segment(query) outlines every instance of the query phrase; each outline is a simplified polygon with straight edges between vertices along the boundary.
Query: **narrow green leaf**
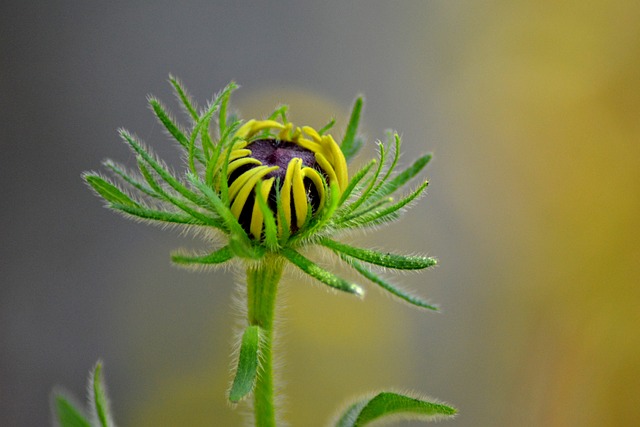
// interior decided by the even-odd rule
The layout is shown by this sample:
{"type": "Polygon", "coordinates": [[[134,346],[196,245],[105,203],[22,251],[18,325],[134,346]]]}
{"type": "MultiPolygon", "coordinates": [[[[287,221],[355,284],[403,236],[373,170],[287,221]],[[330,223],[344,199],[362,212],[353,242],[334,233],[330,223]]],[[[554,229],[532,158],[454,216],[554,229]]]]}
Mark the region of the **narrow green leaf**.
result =
{"type": "Polygon", "coordinates": [[[225,246],[209,254],[202,256],[190,256],[179,253],[172,254],[171,259],[174,263],[183,265],[202,264],[220,264],[230,260],[234,257],[234,254],[228,246],[225,246]]]}
{"type": "Polygon", "coordinates": [[[258,246],[253,245],[251,240],[230,210],[222,201],[220,197],[209,187],[199,179],[196,175],[188,174],[187,177],[192,184],[201,191],[206,198],[208,203],[213,207],[220,217],[229,233],[230,233],[229,244],[230,249],[237,255],[243,258],[258,259],[264,255],[264,249],[258,246]]]}
{"type": "Polygon", "coordinates": [[[176,124],[160,101],[153,97],[149,97],[149,104],[160,122],[162,123],[167,130],[176,140],[184,149],[188,149],[188,139],[185,135],[182,129],[176,124]]]}
{"type": "MultiPolygon", "coordinates": [[[[345,222],[355,223],[358,225],[365,225],[368,223],[375,221],[382,220],[389,215],[394,213],[400,210],[420,196],[426,189],[428,185],[428,181],[426,181],[406,197],[392,205],[378,210],[378,204],[382,205],[387,204],[390,198],[386,199],[381,199],[374,203],[375,210],[369,209],[365,211],[358,211],[353,213],[344,219],[345,222]]],[[[340,224],[344,226],[348,228],[348,224],[340,224]]]]}
{"type": "Polygon", "coordinates": [[[198,197],[190,191],[158,161],[146,150],[142,146],[134,137],[125,130],[121,128],[120,133],[121,137],[127,142],[134,152],[138,154],[158,175],[161,178],[175,190],[185,198],[192,201],[198,205],[199,200],[198,197]]]}
{"type": "Polygon", "coordinates": [[[239,356],[237,369],[229,396],[229,400],[234,403],[238,402],[249,393],[251,392],[255,383],[259,361],[260,328],[256,325],[247,327],[243,334],[239,356]]]}
{"type": "Polygon", "coordinates": [[[369,269],[356,261],[347,256],[340,254],[341,258],[351,265],[351,266],[363,276],[372,282],[378,285],[393,295],[410,304],[423,308],[435,311],[440,309],[435,305],[430,304],[420,298],[410,294],[397,288],[393,285],[387,282],[374,273],[369,269]]]}
{"type": "Polygon", "coordinates": [[[102,368],[101,362],[98,362],[91,377],[91,403],[101,427],[110,427],[114,426],[110,411],[108,399],[101,372],[102,368]]]}
{"type": "Polygon", "coordinates": [[[274,110],[272,114],[268,117],[268,120],[276,120],[279,115],[285,125],[288,123],[286,115],[286,111],[287,112],[289,107],[286,105],[282,105],[275,110],[274,110]]]}
{"type": "Polygon", "coordinates": [[[371,200],[377,200],[391,194],[406,183],[413,178],[428,164],[433,155],[429,153],[419,158],[409,167],[384,184],[381,188],[372,195],[371,200]]]}
{"type": "Polygon", "coordinates": [[[269,249],[274,250],[278,248],[277,224],[276,223],[275,217],[271,209],[262,195],[261,192],[256,189],[255,193],[256,197],[256,200],[263,215],[264,221],[264,243],[269,249]]]}
{"type": "Polygon", "coordinates": [[[389,268],[410,270],[415,269],[422,269],[434,266],[437,262],[435,258],[419,256],[408,256],[386,253],[381,253],[367,249],[357,248],[337,242],[328,238],[323,238],[318,242],[322,245],[335,251],[369,263],[389,268]]]}
{"type": "Polygon", "coordinates": [[[191,216],[181,214],[181,213],[156,210],[145,207],[133,207],[121,205],[112,205],[111,208],[142,219],[156,221],[187,225],[203,225],[212,226],[222,230],[223,225],[212,218],[209,218],[207,222],[202,221],[191,216]]]}
{"type": "Polygon", "coordinates": [[[227,121],[227,112],[229,99],[232,91],[238,88],[235,82],[231,82],[223,91],[220,96],[221,97],[221,101],[219,113],[219,136],[223,135],[228,122],[227,121]]]}
{"type": "Polygon", "coordinates": [[[348,125],[341,145],[341,149],[348,163],[357,152],[358,152],[362,145],[356,138],[357,131],[363,106],[363,97],[358,97],[355,102],[352,111],[348,125]]]}
{"type": "Polygon", "coordinates": [[[61,427],[91,427],[91,425],[84,415],[82,411],[73,406],[63,395],[55,395],[55,407],[56,417],[61,427]]]}
{"type": "Polygon", "coordinates": [[[178,97],[181,101],[186,110],[189,114],[195,123],[199,117],[197,113],[198,108],[196,104],[186,90],[178,78],[170,75],[170,82],[174,88],[178,97]]]}
{"type": "Polygon", "coordinates": [[[285,246],[282,250],[282,255],[286,258],[293,264],[312,277],[329,286],[342,291],[362,296],[364,295],[364,290],[359,286],[349,282],[323,269],[296,251],[285,246]]]}
{"type": "Polygon", "coordinates": [[[391,147],[391,139],[393,136],[394,144],[394,155],[391,163],[388,167],[385,174],[379,181],[377,186],[373,189],[372,193],[376,193],[379,189],[389,178],[397,165],[400,155],[400,150],[401,140],[400,136],[396,133],[390,134],[388,136],[388,141],[387,145],[391,147]]]}
{"type": "Polygon", "coordinates": [[[372,167],[377,163],[377,159],[373,159],[370,161],[356,172],[352,177],[347,187],[343,193],[339,204],[341,205],[349,198],[353,191],[364,177],[368,174],[372,167]]]}
{"type": "Polygon", "coordinates": [[[335,118],[332,118],[325,126],[318,130],[318,134],[321,135],[323,135],[328,131],[334,126],[336,121],[335,118]]]}
{"type": "Polygon", "coordinates": [[[154,191],[167,201],[194,218],[206,224],[213,225],[215,226],[217,222],[216,220],[205,215],[194,209],[184,202],[163,189],[155,180],[151,172],[147,169],[140,157],[138,160],[138,164],[140,171],[154,191]]]}
{"type": "Polygon", "coordinates": [[[126,168],[110,160],[103,161],[103,165],[109,169],[112,173],[123,181],[135,188],[141,192],[151,197],[156,198],[160,198],[160,196],[156,193],[148,186],[142,182],[137,178],[130,172],[126,170],[126,168]]]}
{"type": "Polygon", "coordinates": [[[372,191],[376,186],[379,177],[384,165],[386,161],[386,150],[384,144],[378,142],[379,154],[379,161],[378,166],[375,171],[372,177],[367,180],[368,184],[366,188],[359,196],[355,201],[346,207],[347,212],[353,212],[364,203],[368,203],[372,191]]]}
{"type": "Polygon", "coordinates": [[[391,392],[381,392],[374,397],[361,400],[350,406],[346,412],[338,421],[336,427],[360,427],[384,418],[412,420],[433,421],[454,416],[458,411],[454,408],[444,404],[415,398],[391,392]]]}
{"type": "Polygon", "coordinates": [[[91,187],[105,200],[111,204],[116,204],[134,207],[140,206],[114,185],[97,175],[89,174],[84,174],[84,178],[91,187]]]}

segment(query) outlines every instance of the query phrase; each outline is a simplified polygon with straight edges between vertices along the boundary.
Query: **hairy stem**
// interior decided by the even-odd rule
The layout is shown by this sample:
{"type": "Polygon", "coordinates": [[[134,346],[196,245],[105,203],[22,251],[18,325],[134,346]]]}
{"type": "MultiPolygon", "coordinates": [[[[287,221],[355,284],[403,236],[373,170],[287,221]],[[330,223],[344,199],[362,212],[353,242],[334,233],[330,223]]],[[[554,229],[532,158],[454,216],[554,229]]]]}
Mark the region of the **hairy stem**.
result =
{"type": "Polygon", "coordinates": [[[260,368],[254,388],[254,409],[255,425],[259,427],[275,427],[276,423],[275,417],[274,396],[273,365],[272,347],[275,305],[278,283],[281,277],[284,264],[282,257],[268,255],[260,262],[247,267],[247,286],[248,320],[249,324],[259,326],[261,330],[260,357],[260,368]]]}

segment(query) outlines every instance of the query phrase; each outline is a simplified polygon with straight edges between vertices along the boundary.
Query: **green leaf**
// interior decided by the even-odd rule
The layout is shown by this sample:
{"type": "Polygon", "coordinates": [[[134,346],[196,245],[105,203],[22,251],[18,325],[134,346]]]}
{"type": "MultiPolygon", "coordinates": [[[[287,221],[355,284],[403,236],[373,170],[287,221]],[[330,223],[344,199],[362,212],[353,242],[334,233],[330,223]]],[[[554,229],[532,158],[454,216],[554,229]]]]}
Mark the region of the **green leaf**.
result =
{"type": "Polygon", "coordinates": [[[151,172],[145,166],[141,158],[138,158],[138,166],[142,174],[154,191],[168,202],[172,204],[197,220],[206,224],[216,226],[217,222],[216,220],[205,215],[194,209],[184,202],[163,189],[155,180],[151,172]]]}
{"type": "Polygon", "coordinates": [[[103,165],[109,169],[112,173],[123,181],[135,188],[141,192],[151,197],[156,198],[161,198],[157,193],[152,190],[149,186],[139,180],[138,178],[134,177],[132,173],[127,171],[126,168],[110,160],[103,161],[103,165]]]}
{"type": "Polygon", "coordinates": [[[277,226],[274,214],[264,198],[261,192],[256,189],[255,194],[256,200],[263,215],[264,221],[264,242],[267,247],[272,250],[276,250],[278,246],[277,226]]]}
{"type": "Polygon", "coordinates": [[[171,85],[173,86],[179,99],[181,100],[184,107],[191,117],[195,123],[199,118],[197,112],[198,107],[187,92],[180,80],[175,77],[171,75],[169,77],[171,85]]]}
{"type": "Polygon", "coordinates": [[[372,191],[375,187],[386,160],[386,151],[385,147],[382,143],[378,143],[379,153],[379,161],[378,166],[375,171],[372,177],[367,180],[368,184],[366,188],[359,196],[355,201],[346,207],[346,212],[351,212],[355,211],[358,207],[365,203],[368,203],[372,191]]]}
{"type": "Polygon", "coordinates": [[[180,213],[156,210],[145,207],[133,207],[121,205],[112,205],[111,208],[142,219],[188,225],[207,225],[222,229],[222,224],[211,218],[206,222],[200,220],[180,213]]]}
{"type": "Polygon", "coordinates": [[[133,207],[138,207],[139,205],[114,185],[97,175],[89,174],[84,174],[84,178],[91,187],[105,200],[111,204],[115,204],[133,207]]]}
{"type": "Polygon", "coordinates": [[[303,271],[312,277],[329,286],[342,291],[362,296],[364,295],[364,290],[359,286],[349,282],[323,269],[322,268],[294,250],[287,247],[282,248],[282,255],[303,271]]]}
{"type": "Polygon", "coordinates": [[[189,256],[178,253],[172,254],[171,259],[174,263],[183,265],[198,264],[219,264],[228,261],[234,257],[234,254],[228,246],[225,246],[207,255],[201,256],[189,256]]]}
{"type": "Polygon", "coordinates": [[[142,146],[134,137],[125,130],[121,128],[120,134],[124,141],[129,144],[133,151],[139,155],[158,175],[163,180],[177,192],[187,199],[192,201],[197,204],[200,202],[197,196],[190,191],[158,161],[146,150],[142,146]]]}
{"type": "Polygon", "coordinates": [[[336,424],[336,427],[360,427],[383,418],[399,418],[409,420],[433,421],[454,416],[458,411],[454,408],[444,404],[415,398],[391,392],[382,392],[371,398],[362,399],[350,406],[336,424]]]}
{"type": "Polygon", "coordinates": [[[55,397],[55,409],[56,417],[61,427],[91,427],[90,423],[83,414],[82,411],[73,406],[64,396],[58,394],[55,397]]]}
{"type": "Polygon", "coordinates": [[[357,131],[363,106],[363,97],[358,97],[354,104],[350,118],[342,143],[340,147],[348,163],[351,158],[357,154],[362,145],[362,141],[356,138],[357,131]]]}
{"type": "Polygon", "coordinates": [[[317,131],[319,135],[323,135],[328,131],[334,126],[336,121],[335,118],[332,118],[326,125],[317,131]]]}
{"type": "Polygon", "coordinates": [[[419,158],[409,167],[392,179],[388,181],[377,191],[372,195],[371,200],[374,201],[389,195],[405,184],[419,173],[429,162],[432,158],[432,154],[429,153],[419,158]]]}
{"type": "Polygon", "coordinates": [[[432,305],[421,299],[397,288],[393,285],[385,281],[366,267],[351,258],[341,254],[341,258],[351,265],[356,271],[366,278],[384,289],[400,299],[412,305],[434,311],[438,311],[439,309],[436,305],[432,305]]]}
{"type": "Polygon", "coordinates": [[[184,149],[188,149],[189,141],[182,130],[175,122],[171,117],[159,100],[153,97],[149,97],[149,104],[156,115],[158,119],[164,126],[167,130],[176,140],[184,149]]]}
{"type": "MultiPolygon", "coordinates": [[[[367,223],[376,222],[374,223],[384,222],[385,218],[395,213],[419,197],[426,189],[428,185],[428,181],[426,181],[415,190],[411,194],[392,205],[379,210],[372,210],[367,206],[367,211],[359,210],[344,218],[344,224],[341,224],[342,227],[348,227],[352,224],[358,226],[366,225],[367,223]]],[[[388,199],[382,199],[372,205],[376,206],[379,202],[382,205],[386,204],[390,198],[388,199]]],[[[399,216],[394,216],[393,220],[399,216]]]]}
{"type": "Polygon", "coordinates": [[[328,238],[322,238],[319,243],[335,251],[369,263],[389,268],[410,270],[417,269],[422,269],[431,267],[437,264],[437,260],[431,257],[415,256],[408,256],[386,253],[381,253],[367,249],[357,248],[337,242],[328,238]]]}
{"type": "Polygon", "coordinates": [[[101,427],[113,427],[114,425],[110,412],[109,404],[107,395],[103,381],[101,370],[102,370],[102,366],[101,362],[98,362],[90,379],[91,382],[90,387],[90,402],[92,409],[92,411],[95,415],[101,427]]]}
{"type": "Polygon", "coordinates": [[[350,196],[353,191],[362,179],[366,176],[373,166],[377,163],[377,159],[373,159],[360,169],[354,174],[341,197],[340,201],[340,205],[346,201],[350,196]]]}
{"type": "Polygon", "coordinates": [[[229,396],[229,400],[234,403],[238,402],[249,393],[251,392],[255,383],[259,361],[260,328],[256,325],[247,327],[243,334],[236,373],[229,396]]]}
{"type": "Polygon", "coordinates": [[[261,247],[253,245],[249,237],[230,210],[222,201],[216,192],[215,192],[198,178],[195,174],[187,174],[187,177],[192,184],[201,191],[206,198],[208,203],[214,208],[224,223],[226,228],[230,234],[229,241],[229,247],[235,254],[242,258],[259,259],[264,255],[264,251],[261,247]]]}

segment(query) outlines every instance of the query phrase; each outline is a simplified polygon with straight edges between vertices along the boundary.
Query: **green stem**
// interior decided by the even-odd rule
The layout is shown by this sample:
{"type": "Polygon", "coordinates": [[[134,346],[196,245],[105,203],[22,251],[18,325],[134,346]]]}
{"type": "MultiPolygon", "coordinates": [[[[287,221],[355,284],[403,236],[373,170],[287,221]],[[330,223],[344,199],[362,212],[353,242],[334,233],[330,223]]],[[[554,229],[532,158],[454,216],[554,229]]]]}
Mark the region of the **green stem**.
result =
{"type": "Polygon", "coordinates": [[[275,418],[273,368],[272,348],[275,305],[278,283],[281,277],[284,264],[282,257],[268,255],[261,262],[247,266],[247,288],[248,320],[249,324],[259,326],[261,331],[260,354],[260,366],[253,392],[254,396],[254,407],[255,425],[259,427],[275,427],[276,423],[275,418]]]}

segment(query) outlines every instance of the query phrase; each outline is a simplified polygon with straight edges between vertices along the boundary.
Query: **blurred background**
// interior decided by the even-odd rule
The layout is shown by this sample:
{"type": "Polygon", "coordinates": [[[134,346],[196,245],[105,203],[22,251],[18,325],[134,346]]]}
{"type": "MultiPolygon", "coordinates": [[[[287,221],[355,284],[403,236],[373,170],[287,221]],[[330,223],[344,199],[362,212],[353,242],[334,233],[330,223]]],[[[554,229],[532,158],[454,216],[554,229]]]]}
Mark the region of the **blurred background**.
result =
{"type": "Polygon", "coordinates": [[[165,158],[176,159],[176,152],[146,106],[146,96],[153,93],[178,112],[167,81],[169,72],[179,76],[202,105],[232,79],[242,85],[233,101],[244,117],[264,117],[279,103],[290,103],[292,121],[321,127],[332,116],[339,118],[336,133],[341,135],[351,103],[358,93],[366,96],[363,130],[369,144],[355,163],[361,163],[374,155],[373,144],[390,127],[403,134],[403,165],[428,150],[436,154],[425,175],[431,180],[428,195],[396,225],[347,240],[357,245],[438,256],[441,265],[432,271],[399,276],[395,280],[444,307],[441,314],[420,312],[390,299],[370,285],[364,301],[330,292],[293,274],[282,284],[281,379],[286,386],[285,417],[294,426],[324,426],[342,403],[354,395],[383,388],[410,389],[457,405],[461,414],[447,426],[640,426],[640,339],[640,280],[640,2],[403,1],[247,2],[230,1],[134,2],[3,1],[0,7],[0,389],[0,425],[7,426],[50,425],[49,397],[57,384],[84,401],[86,374],[101,357],[117,422],[123,426],[240,425],[247,407],[231,408],[226,401],[232,343],[238,322],[233,272],[193,273],[171,267],[168,254],[175,248],[202,245],[191,238],[128,221],[104,209],[79,178],[82,170],[97,169],[107,156],[134,166],[135,160],[115,134],[121,125],[136,133],[165,158]]]}

